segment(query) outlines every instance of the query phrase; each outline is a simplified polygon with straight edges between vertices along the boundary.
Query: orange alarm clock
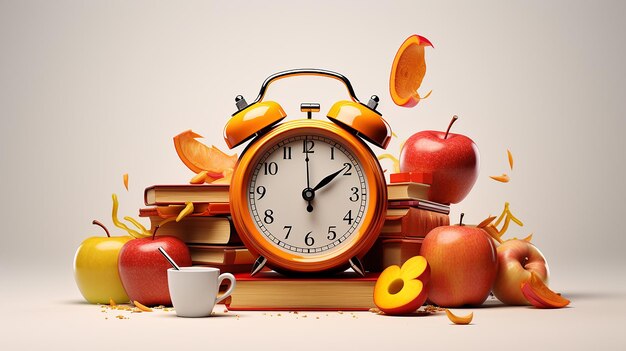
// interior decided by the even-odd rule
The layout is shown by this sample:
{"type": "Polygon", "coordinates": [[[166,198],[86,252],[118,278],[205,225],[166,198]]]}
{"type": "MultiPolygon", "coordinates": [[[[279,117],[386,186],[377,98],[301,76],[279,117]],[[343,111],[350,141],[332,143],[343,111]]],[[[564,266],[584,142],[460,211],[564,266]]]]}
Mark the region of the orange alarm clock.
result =
{"type": "Polygon", "coordinates": [[[265,80],[255,101],[249,105],[241,95],[236,98],[237,111],[227,123],[223,134],[226,142],[231,149],[253,138],[243,152],[233,173],[230,188],[231,213],[234,225],[246,247],[252,252],[259,255],[250,274],[255,275],[265,265],[284,273],[316,273],[338,271],[351,267],[359,274],[365,274],[360,259],[373,245],[383,225],[386,213],[387,197],[385,178],[377,158],[365,141],[384,149],[390,141],[392,130],[376,109],[379,97],[373,96],[366,105],[358,100],[348,79],[339,73],[318,69],[296,69],[276,73],[265,80]],[[345,84],[352,101],[337,101],[327,114],[329,121],[312,119],[312,113],[320,110],[319,103],[301,103],[301,110],[307,113],[307,118],[280,123],[287,115],[277,102],[263,100],[267,88],[275,80],[301,75],[311,75],[333,78],[345,84]]]}

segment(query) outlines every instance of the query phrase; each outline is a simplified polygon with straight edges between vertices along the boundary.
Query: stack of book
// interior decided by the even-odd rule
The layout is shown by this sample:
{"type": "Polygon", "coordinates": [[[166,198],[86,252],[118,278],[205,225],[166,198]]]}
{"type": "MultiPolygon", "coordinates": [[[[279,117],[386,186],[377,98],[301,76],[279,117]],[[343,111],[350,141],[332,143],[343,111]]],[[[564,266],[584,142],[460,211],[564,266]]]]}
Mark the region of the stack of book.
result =
{"type": "Polygon", "coordinates": [[[252,277],[250,273],[255,257],[242,243],[232,223],[229,204],[228,185],[157,185],[145,189],[145,204],[152,207],[140,209],[140,216],[150,218],[152,229],[159,225],[158,235],[170,235],[178,237],[188,245],[194,265],[205,265],[219,268],[224,272],[236,273],[237,285],[232,294],[225,302],[230,310],[367,310],[374,307],[373,292],[380,271],[391,265],[400,265],[409,258],[418,255],[423,239],[429,231],[436,227],[449,224],[449,206],[427,201],[430,181],[428,175],[408,173],[391,174],[391,182],[388,186],[388,207],[386,220],[376,243],[363,259],[363,264],[368,272],[364,278],[350,271],[335,275],[310,277],[286,276],[266,270],[252,277]],[[179,222],[172,221],[185,206],[186,202],[194,202],[194,211],[179,222]]]}
{"type": "Polygon", "coordinates": [[[398,173],[390,175],[390,183],[387,187],[388,191],[388,207],[386,220],[377,241],[365,257],[363,262],[366,269],[372,272],[379,272],[391,265],[401,265],[411,257],[419,255],[421,246],[424,238],[429,231],[437,227],[449,225],[449,215],[450,209],[448,205],[427,201],[432,177],[427,173],[398,173]]]}
{"type": "Polygon", "coordinates": [[[250,272],[255,258],[242,243],[232,223],[230,216],[229,191],[228,185],[155,185],[144,190],[144,202],[149,207],[140,209],[139,216],[149,218],[151,223],[151,230],[159,226],[158,235],[168,235],[177,237],[187,244],[190,252],[193,264],[219,268],[221,272],[237,273],[242,272],[250,272]],[[171,219],[177,217],[187,202],[194,202],[194,211],[178,222],[171,219]]]}

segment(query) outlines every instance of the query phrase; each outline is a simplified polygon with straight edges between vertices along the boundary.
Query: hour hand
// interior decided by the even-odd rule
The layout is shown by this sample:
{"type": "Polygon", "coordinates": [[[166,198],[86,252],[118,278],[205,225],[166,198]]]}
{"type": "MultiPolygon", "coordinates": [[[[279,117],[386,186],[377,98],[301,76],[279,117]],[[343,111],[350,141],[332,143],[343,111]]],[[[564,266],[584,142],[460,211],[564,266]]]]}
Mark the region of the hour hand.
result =
{"type": "Polygon", "coordinates": [[[316,191],[330,183],[333,179],[339,175],[346,167],[345,164],[341,169],[327,176],[320,181],[313,189],[313,191],[316,191]]]}

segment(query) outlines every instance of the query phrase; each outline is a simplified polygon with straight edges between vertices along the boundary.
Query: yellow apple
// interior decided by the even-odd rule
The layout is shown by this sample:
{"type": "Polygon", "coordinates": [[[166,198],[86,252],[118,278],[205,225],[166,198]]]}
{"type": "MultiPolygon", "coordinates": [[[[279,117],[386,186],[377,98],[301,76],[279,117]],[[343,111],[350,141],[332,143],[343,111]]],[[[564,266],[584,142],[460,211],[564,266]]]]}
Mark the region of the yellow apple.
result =
{"type": "Polygon", "coordinates": [[[401,267],[394,265],[387,267],[380,275],[375,285],[374,292],[374,302],[379,309],[387,314],[396,315],[411,313],[418,309],[426,300],[427,296],[427,285],[430,275],[430,268],[425,258],[421,256],[415,256],[406,261],[401,267]]]}
{"type": "Polygon", "coordinates": [[[107,229],[98,220],[93,223],[99,225],[107,232],[107,237],[90,237],[83,241],[76,252],[74,260],[74,275],[76,283],[81,293],[86,300],[91,303],[99,303],[108,304],[111,298],[116,302],[127,302],[129,299],[122,285],[118,270],[118,259],[121,248],[127,242],[134,238],[130,236],[111,237],[107,229]]]}

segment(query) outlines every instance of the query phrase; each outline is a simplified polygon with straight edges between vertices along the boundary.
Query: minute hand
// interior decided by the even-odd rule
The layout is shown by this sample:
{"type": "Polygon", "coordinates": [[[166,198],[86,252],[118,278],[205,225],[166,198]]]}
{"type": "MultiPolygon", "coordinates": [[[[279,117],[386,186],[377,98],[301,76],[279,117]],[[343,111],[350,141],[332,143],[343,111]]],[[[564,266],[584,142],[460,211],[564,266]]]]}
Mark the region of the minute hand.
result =
{"type": "Polygon", "coordinates": [[[345,165],[344,167],[337,171],[327,176],[320,181],[313,189],[313,191],[316,191],[330,183],[333,179],[339,175],[345,168],[345,165]]]}

